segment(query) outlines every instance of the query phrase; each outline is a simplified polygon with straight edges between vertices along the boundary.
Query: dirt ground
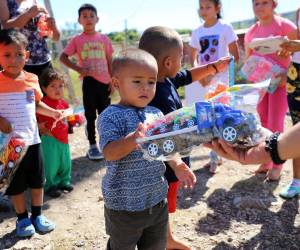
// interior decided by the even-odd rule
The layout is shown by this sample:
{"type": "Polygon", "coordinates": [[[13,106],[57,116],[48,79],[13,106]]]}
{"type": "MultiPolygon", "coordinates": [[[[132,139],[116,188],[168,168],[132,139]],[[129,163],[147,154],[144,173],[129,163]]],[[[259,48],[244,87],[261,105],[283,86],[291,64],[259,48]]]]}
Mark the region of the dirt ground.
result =
{"type": "MultiPolygon", "coordinates": [[[[256,169],[256,166],[241,166],[240,164],[225,160],[216,174],[212,176],[203,166],[208,160],[207,154],[208,150],[201,149],[192,155],[192,167],[198,180],[194,190],[182,190],[179,194],[178,209],[175,216],[171,218],[175,234],[180,239],[184,240],[194,249],[300,249],[300,226],[299,199],[283,200],[278,196],[279,190],[290,181],[292,177],[290,160],[285,165],[280,182],[264,183],[264,175],[253,175],[252,171],[256,169]]],[[[56,222],[57,228],[49,234],[44,235],[36,234],[31,239],[21,240],[15,237],[15,215],[7,198],[0,198],[0,249],[75,249],[105,249],[106,242],[108,237],[105,233],[103,213],[103,204],[100,187],[102,177],[105,173],[104,161],[92,162],[85,157],[87,146],[83,128],[78,128],[70,138],[73,163],[73,177],[74,191],[69,194],[63,194],[60,198],[52,199],[45,197],[44,214],[56,222]]]]}

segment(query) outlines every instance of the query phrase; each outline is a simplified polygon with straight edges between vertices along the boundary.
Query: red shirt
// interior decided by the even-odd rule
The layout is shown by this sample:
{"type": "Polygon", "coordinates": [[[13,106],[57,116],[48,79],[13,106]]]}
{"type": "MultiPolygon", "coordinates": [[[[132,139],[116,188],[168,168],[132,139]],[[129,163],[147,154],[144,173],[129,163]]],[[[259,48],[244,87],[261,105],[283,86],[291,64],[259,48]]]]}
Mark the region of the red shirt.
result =
{"type": "MultiPolygon", "coordinates": [[[[38,123],[41,123],[46,122],[45,126],[51,133],[56,139],[65,144],[68,144],[68,125],[66,121],[65,120],[61,120],[57,122],[55,127],[51,130],[52,127],[55,120],[52,118],[43,115],[37,114],[38,123]]],[[[50,107],[54,109],[66,109],[69,107],[68,103],[64,100],[63,99],[57,100],[50,99],[50,98],[46,96],[42,98],[42,101],[50,107]]]]}

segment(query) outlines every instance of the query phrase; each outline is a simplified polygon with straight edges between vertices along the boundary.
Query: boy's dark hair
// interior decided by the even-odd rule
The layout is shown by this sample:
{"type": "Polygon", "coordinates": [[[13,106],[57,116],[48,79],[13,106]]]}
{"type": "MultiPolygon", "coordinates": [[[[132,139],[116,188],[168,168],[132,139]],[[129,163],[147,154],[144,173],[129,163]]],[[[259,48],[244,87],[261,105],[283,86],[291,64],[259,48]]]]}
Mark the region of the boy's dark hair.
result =
{"type": "Polygon", "coordinates": [[[65,75],[60,71],[56,69],[52,68],[48,68],[44,70],[43,71],[39,78],[39,82],[42,87],[47,88],[52,81],[57,80],[62,80],[60,81],[65,82],[65,75]]]}
{"type": "Polygon", "coordinates": [[[97,11],[96,7],[91,4],[87,3],[82,5],[81,5],[79,9],[78,10],[78,17],[80,17],[82,11],[87,10],[89,10],[95,12],[96,16],[97,15],[97,11]]]}
{"type": "Polygon", "coordinates": [[[171,49],[177,48],[182,46],[182,40],[179,34],[174,30],[170,28],[161,26],[154,26],[145,30],[142,35],[139,42],[139,48],[145,50],[154,56],[159,63],[160,59],[165,57],[171,55],[169,54],[171,49]]]}
{"type": "Polygon", "coordinates": [[[149,66],[153,67],[157,69],[157,62],[155,58],[149,53],[143,50],[139,49],[127,49],[129,50],[124,50],[119,53],[115,56],[114,57],[112,63],[112,76],[114,76],[119,73],[122,69],[124,69],[129,66],[132,65],[140,64],[149,66]]]}
{"type": "Polygon", "coordinates": [[[26,48],[28,44],[28,41],[26,37],[20,32],[16,30],[12,29],[3,29],[5,30],[0,30],[0,44],[6,45],[15,44],[16,44],[24,46],[24,48],[26,48]]]}

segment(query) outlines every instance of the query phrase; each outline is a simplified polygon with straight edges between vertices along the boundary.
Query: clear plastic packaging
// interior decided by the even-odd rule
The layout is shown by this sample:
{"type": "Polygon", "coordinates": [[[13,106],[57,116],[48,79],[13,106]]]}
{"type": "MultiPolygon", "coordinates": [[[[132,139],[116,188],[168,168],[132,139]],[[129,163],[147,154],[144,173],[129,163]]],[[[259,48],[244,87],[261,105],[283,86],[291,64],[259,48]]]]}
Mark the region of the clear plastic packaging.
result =
{"type": "Polygon", "coordinates": [[[249,84],[235,85],[211,97],[209,101],[198,102],[191,106],[187,106],[170,113],[163,117],[155,121],[145,122],[146,128],[146,133],[144,138],[138,138],[138,142],[144,154],[144,158],[150,160],[169,160],[179,156],[182,157],[190,155],[192,150],[204,143],[209,142],[216,138],[220,138],[237,147],[244,148],[256,145],[264,138],[262,129],[255,115],[255,108],[257,104],[266,92],[270,82],[269,80],[255,84],[249,84]]]}
{"type": "Polygon", "coordinates": [[[8,187],[14,175],[14,174],[18,168],[20,162],[25,154],[27,150],[27,146],[25,144],[25,140],[21,138],[13,137],[9,134],[5,134],[1,132],[0,133],[0,139],[1,137],[0,146],[0,189],[8,187]]]}
{"type": "Polygon", "coordinates": [[[246,61],[241,69],[240,74],[243,77],[249,81],[255,83],[263,81],[271,78],[271,82],[269,87],[268,90],[269,93],[274,93],[277,88],[281,82],[282,76],[284,74],[286,74],[286,70],[274,62],[271,61],[271,59],[267,59],[263,57],[255,55],[251,55],[246,61]]]}

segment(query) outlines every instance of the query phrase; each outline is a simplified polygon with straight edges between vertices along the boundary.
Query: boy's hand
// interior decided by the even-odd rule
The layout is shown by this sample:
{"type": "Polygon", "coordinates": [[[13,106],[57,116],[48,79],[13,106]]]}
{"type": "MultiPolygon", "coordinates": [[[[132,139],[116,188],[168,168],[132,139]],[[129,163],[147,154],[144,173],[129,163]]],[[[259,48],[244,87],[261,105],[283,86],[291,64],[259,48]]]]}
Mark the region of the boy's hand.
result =
{"type": "Polygon", "coordinates": [[[191,190],[194,186],[196,182],[196,177],[192,170],[182,161],[180,162],[182,163],[176,164],[178,165],[174,168],[173,169],[175,173],[176,176],[180,182],[180,186],[186,188],[190,188],[191,190]]]}
{"type": "Polygon", "coordinates": [[[89,76],[90,74],[89,75],[90,71],[89,68],[80,68],[79,70],[78,68],[78,73],[83,77],[89,76]]]}
{"type": "Polygon", "coordinates": [[[0,117],[0,131],[7,134],[12,132],[12,127],[9,121],[6,119],[2,117],[0,117]]]}
{"type": "Polygon", "coordinates": [[[55,120],[51,128],[52,131],[54,128],[55,128],[58,121],[64,118],[63,110],[53,110],[51,116],[49,117],[51,117],[55,120]]]}
{"type": "Polygon", "coordinates": [[[51,132],[49,130],[46,126],[46,123],[48,122],[44,122],[42,123],[38,123],[38,126],[40,134],[43,135],[52,136],[51,132]]]}
{"type": "Polygon", "coordinates": [[[231,57],[227,56],[229,57],[223,57],[219,59],[219,60],[212,64],[216,65],[215,66],[217,70],[217,73],[223,72],[227,69],[231,59],[231,57]]]}
{"type": "Polygon", "coordinates": [[[136,149],[140,149],[140,145],[136,142],[138,138],[141,138],[145,136],[146,128],[144,124],[143,123],[139,123],[137,128],[135,132],[132,135],[132,137],[136,146],[135,145],[136,149]]]}

